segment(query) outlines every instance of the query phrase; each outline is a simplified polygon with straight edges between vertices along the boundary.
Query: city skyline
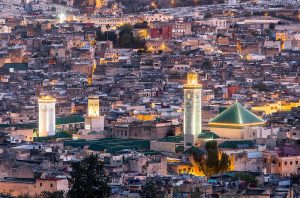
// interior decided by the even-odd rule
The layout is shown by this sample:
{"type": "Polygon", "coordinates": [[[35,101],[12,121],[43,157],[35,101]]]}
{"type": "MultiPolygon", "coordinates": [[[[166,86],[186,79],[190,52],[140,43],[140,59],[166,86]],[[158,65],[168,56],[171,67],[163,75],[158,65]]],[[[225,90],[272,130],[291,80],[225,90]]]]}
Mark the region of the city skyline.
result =
{"type": "Polygon", "coordinates": [[[300,197],[300,0],[72,0],[1,0],[0,6],[0,197],[61,198],[117,198],[242,197],[300,197]]]}

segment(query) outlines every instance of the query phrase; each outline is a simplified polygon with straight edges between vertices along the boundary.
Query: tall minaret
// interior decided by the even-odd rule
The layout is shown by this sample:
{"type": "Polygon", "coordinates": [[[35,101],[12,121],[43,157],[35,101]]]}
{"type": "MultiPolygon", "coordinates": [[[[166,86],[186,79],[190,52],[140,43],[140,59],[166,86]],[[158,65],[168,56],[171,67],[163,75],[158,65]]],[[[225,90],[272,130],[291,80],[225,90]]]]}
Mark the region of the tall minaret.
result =
{"type": "Polygon", "coordinates": [[[88,105],[87,114],[85,118],[85,128],[86,132],[92,131],[99,132],[104,130],[104,116],[101,116],[100,113],[99,106],[100,108],[99,96],[89,96],[88,99],[88,105]]]}
{"type": "Polygon", "coordinates": [[[184,148],[188,148],[195,145],[197,137],[201,133],[202,129],[201,102],[201,95],[202,85],[198,83],[198,75],[196,72],[192,71],[187,74],[187,83],[183,86],[184,92],[184,124],[183,122],[184,128],[184,148]]]}
{"type": "Polygon", "coordinates": [[[56,99],[49,96],[44,96],[38,99],[39,107],[39,137],[42,137],[51,136],[55,135],[56,121],[55,111],[55,107],[56,99]]]}

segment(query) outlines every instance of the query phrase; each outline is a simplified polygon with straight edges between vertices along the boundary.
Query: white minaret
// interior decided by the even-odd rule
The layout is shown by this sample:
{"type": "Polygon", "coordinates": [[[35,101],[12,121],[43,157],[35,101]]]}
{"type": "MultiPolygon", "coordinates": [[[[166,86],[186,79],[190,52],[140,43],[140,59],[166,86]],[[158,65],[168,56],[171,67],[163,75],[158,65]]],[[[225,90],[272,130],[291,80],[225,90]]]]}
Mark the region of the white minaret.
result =
{"type": "Polygon", "coordinates": [[[91,131],[99,132],[104,130],[104,116],[100,116],[100,107],[99,96],[89,96],[88,99],[88,106],[87,115],[85,118],[85,128],[86,132],[91,131]]]}
{"type": "Polygon", "coordinates": [[[184,124],[183,122],[184,130],[184,148],[188,148],[195,145],[197,139],[202,130],[201,101],[201,95],[202,85],[198,83],[198,74],[195,72],[189,72],[187,75],[187,83],[183,86],[184,92],[184,124]]]}
{"type": "Polygon", "coordinates": [[[49,96],[44,96],[38,99],[39,107],[39,137],[45,137],[55,135],[56,122],[55,107],[56,99],[49,96]]]}

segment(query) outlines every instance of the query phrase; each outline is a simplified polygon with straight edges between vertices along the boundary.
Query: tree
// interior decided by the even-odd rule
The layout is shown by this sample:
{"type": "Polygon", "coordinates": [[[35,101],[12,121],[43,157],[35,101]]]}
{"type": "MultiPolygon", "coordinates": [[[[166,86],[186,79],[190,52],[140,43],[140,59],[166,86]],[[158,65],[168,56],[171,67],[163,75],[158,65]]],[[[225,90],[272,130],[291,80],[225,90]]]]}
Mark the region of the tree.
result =
{"type": "Polygon", "coordinates": [[[275,28],[275,24],[274,23],[270,23],[269,25],[269,29],[274,30],[275,28]]]}
{"type": "Polygon", "coordinates": [[[118,43],[120,47],[125,48],[135,48],[146,49],[146,43],[145,39],[144,39],[139,36],[134,36],[133,31],[133,27],[129,24],[125,24],[119,27],[119,39],[118,43]]]}
{"type": "Polygon", "coordinates": [[[202,64],[202,68],[204,69],[208,69],[206,70],[211,69],[212,65],[212,61],[210,59],[206,58],[206,60],[205,58],[202,64]]]}
{"type": "Polygon", "coordinates": [[[119,31],[119,37],[121,37],[125,34],[129,34],[133,36],[133,29],[132,25],[129,24],[125,24],[119,27],[119,29],[120,33],[119,31]]]}
{"type": "Polygon", "coordinates": [[[146,21],[141,22],[143,23],[138,23],[134,24],[133,28],[134,27],[136,29],[141,29],[148,28],[148,22],[146,21]]]}
{"type": "Polygon", "coordinates": [[[43,198],[64,198],[64,191],[59,191],[49,192],[45,191],[41,193],[40,197],[43,198]]]}
{"type": "Polygon", "coordinates": [[[132,48],[133,46],[133,36],[127,33],[123,34],[120,38],[120,47],[125,48],[132,48]]]}
{"type": "Polygon", "coordinates": [[[73,198],[88,198],[92,197],[99,198],[105,198],[110,196],[111,192],[111,188],[108,186],[109,178],[104,169],[103,162],[100,161],[98,155],[91,155],[88,157],[84,158],[81,162],[73,163],[71,167],[72,167],[72,172],[70,173],[69,184],[70,189],[68,193],[68,197],[73,198]]]}
{"type": "Polygon", "coordinates": [[[105,31],[104,33],[100,30],[102,29],[98,29],[96,32],[96,39],[94,40],[101,41],[107,41],[107,40],[111,41],[115,44],[117,40],[117,35],[115,31],[105,31]]]}
{"type": "Polygon", "coordinates": [[[217,141],[208,141],[207,143],[206,141],[205,148],[206,150],[217,149],[217,141]]]}
{"type": "Polygon", "coordinates": [[[264,83],[257,83],[259,84],[254,84],[253,87],[253,89],[256,89],[260,92],[264,92],[262,91],[267,92],[269,91],[269,90],[268,86],[264,83]]]}
{"type": "Polygon", "coordinates": [[[125,48],[132,48],[134,46],[134,42],[133,27],[129,24],[125,24],[119,27],[119,43],[120,47],[125,48]]]}
{"type": "Polygon", "coordinates": [[[217,172],[218,166],[217,167],[218,163],[218,150],[216,149],[210,149],[206,152],[208,152],[207,155],[207,159],[206,163],[207,167],[212,168],[214,168],[217,172]]]}
{"type": "Polygon", "coordinates": [[[236,174],[233,178],[232,180],[241,180],[247,182],[249,184],[253,184],[257,185],[258,183],[257,179],[252,174],[244,172],[239,172],[241,173],[236,173],[236,174]]]}
{"type": "Polygon", "coordinates": [[[102,33],[101,29],[97,29],[96,32],[96,39],[97,41],[101,41],[102,37],[103,37],[103,33],[102,33]]]}
{"type": "Polygon", "coordinates": [[[203,172],[206,176],[210,176],[215,174],[222,173],[229,170],[230,166],[230,160],[228,155],[224,153],[221,154],[221,159],[219,159],[219,156],[220,152],[218,148],[217,143],[216,141],[209,141],[205,143],[205,148],[207,151],[207,157],[206,159],[202,158],[198,159],[200,167],[203,172]]]}
{"type": "Polygon", "coordinates": [[[221,158],[219,162],[219,171],[223,173],[223,172],[227,171],[230,167],[230,160],[228,155],[224,153],[222,153],[221,156],[221,158]]]}
{"type": "MultiPolygon", "coordinates": [[[[165,197],[165,193],[167,192],[163,192],[162,190],[160,190],[162,186],[161,187],[158,183],[157,185],[155,178],[148,178],[146,182],[142,187],[142,189],[140,193],[141,198],[161,198],[165,197]]],[[[164,187],[166,187],[165,185],[164,187]]]]}

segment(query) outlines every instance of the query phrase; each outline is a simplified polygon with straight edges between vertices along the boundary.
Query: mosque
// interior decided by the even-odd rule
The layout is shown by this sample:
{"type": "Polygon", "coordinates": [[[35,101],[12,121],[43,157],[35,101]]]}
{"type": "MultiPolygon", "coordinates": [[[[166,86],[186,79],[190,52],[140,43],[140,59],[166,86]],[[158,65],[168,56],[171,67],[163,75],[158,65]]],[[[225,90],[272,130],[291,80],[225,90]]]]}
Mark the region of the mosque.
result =
{"type": "Polygon", "coordinates": [[[227,139],[234,139],[239,140],[250,139],[251,135],[256,127],[263,126],[266,122],[260,118],[236,101],[236,102],[214,118],[209,122],[209,126],[210,132],[204,131],[202,129],[201,106],[201,97],[202,85],[198,83],[198,74],[194,71],[187,73],[187,83],[183,86],[184,92],[184,117],[183,121],[184,139],[184,146],[185,150],[189,149],[190,147],[199,145],[199,143],[209,136],[213,137],[208,139],[220,138],[227,139]]]}

